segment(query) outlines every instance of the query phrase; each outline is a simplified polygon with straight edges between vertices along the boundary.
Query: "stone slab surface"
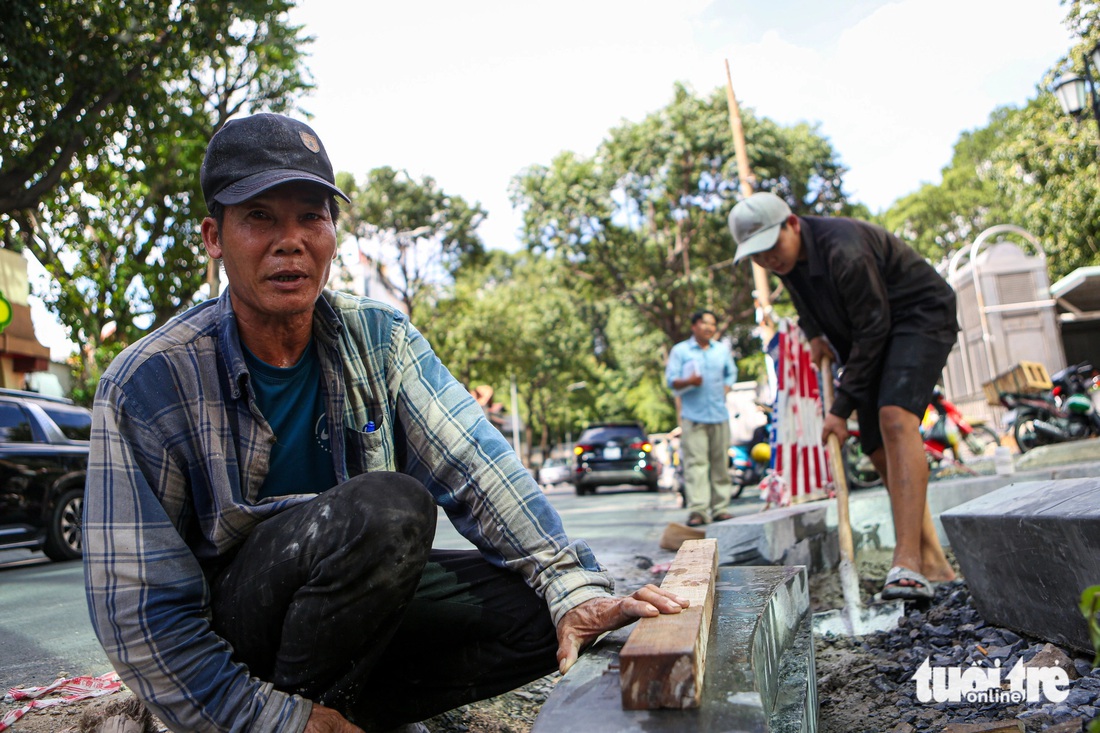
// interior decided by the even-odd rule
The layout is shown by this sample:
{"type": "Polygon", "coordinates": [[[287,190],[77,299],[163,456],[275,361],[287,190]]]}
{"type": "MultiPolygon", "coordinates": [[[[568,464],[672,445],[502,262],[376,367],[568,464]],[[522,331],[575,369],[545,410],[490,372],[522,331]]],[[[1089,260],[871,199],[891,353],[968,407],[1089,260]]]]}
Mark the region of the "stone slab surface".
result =
{"type": "MultiPolygon", "coordinates": [[[[1091,456],[1100,446],[1100,440],[1095,440],[1038,448],[1022,456],[1017,456],[1017,461],[1034,453],[1042,452],[1033,463],[1041,466],[1006,475],[985,475],[929,482],[928,501],[941,541],[948,545],[950,540],[940,521],[940,515],[952,508],[1009,485],[1029,481],[1043,481],[1090,477],[1100,477],[1100,462],[1055,463],[1081,453],[1091,456]]],[[[849,499],[850,513],[854,539],[857,551],[862,547],[893,548],[896,543],[889,500],[886,490],[882,488],[851,491],[849,499]]],[[[819,502],[827,508],[827,526],[834,531],[837,521],[835,499],[819,502]]]]}
{"type": "Polygon", "coordinates": [[[629,634],[630,626],[608,635],[587,652],[561,681],[542,707],[531,733],[621,733],[639,731],[650,733],[683,733],[687,731],[722,731],[730,733],[814,733],[817,729],[818,709],[807,574],[803,567],[746,567],[720,567],[702,702],[698,709],[625,711],[621,705],[618,653],[629,634]]]}
{"type": "Polygon", "coordinates": [[[719,540],[719,565],[804,565],[813,573],[836,566],[839,559],[835,531],[830,535],[826,522],[827,508],[823,502],[813,502],[739,516],[732,519],[707,525],[706,537],[719,540]]]}
{"type": "Polygon", "coordinates": [[[1085,620],[1077,608],[1082,589],[1100,582],[1100,477],[1017,482],[956,507],[940,515],[978,611],[987,623],[1001,625],[1056,644],[1091,651],[1085,620]]]}

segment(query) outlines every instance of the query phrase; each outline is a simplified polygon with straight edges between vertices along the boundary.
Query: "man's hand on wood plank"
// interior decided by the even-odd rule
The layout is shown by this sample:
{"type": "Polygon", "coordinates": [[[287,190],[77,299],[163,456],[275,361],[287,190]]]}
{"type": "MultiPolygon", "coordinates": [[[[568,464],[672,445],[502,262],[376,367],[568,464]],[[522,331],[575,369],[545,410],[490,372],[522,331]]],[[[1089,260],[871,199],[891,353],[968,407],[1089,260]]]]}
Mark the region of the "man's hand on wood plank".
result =
{"type": "Polygon", "coordinates": [[[563,675],[576,661],[581,651],[596,640],[601,634],[623,627],[643,617],[652,617],[662,614],[676,614],[690,605],[688,600],[669,591],[664,590],[652,584],[648,584],[629,596],[592,599],[570,610],[561,620],[557,628],[559,670],[563,675]]]}
{"type": "Polygon", "coordinates": [[[333,709],[314,703],[304,733],[365,733],[362,729],[346,720],[340,713],[333,709]]]}

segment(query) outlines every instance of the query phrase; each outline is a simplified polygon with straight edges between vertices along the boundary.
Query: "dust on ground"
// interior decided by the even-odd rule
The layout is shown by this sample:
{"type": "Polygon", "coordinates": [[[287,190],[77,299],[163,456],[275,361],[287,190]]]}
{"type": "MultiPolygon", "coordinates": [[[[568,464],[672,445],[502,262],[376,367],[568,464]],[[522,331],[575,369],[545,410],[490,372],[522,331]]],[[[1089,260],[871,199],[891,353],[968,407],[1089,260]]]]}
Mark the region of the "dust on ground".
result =
{"type": "MultiPolygon", "coordinates": [[[[825,733],[912,733],[942,730],[948,722],[990,720],[1014,721],[1019,715],[1028,733],[1047,730],[1069,731],[1066,708],[993,708],[972,710],[912,703],[911,676],[919,663],[912,658],[922,633],[930,631],[941,636],[929,650],[969,651],[981,640],[989,647],[989,634],[1006,636],[1018,656],[1033,654],[1037,643],[981,623],[958,623],[958,609],[974,614],[964,580],[941,586],[934,601],[926,605],[907,604],[907,614],[893,634],[854,638],[814,639],[820,708],[819,730],[825,733]]],[[[542,705],[561,677],[555,672],[506,694],[455,709],[423,722],[432,733],[529,733],[542,705]]],[[[132,696],[128,690],[105,697],[30,713],[12,727],[13,733],[92,733],[87,721],[102,720],[105,706],[132,696]]],[[[654,558],[625,554],[606,561],[621,593],[630,593],[648,582],[660,583],[664,575],[653,572],[654,558]]],[[[857,566],[864,603],[868,603],[880,589],[891,562],[889,551],[861,550],[857,566]]],[[[835,571],[810,576],[811,608],[815,612],[844,606],[839,577],[835,571]]],[[[1088,693],[1091,701],[1100,702],[1100,676],[1092,675],[1097,691],[1088,693]]],[[[154,719],[143,733],[162,733],[167,730],[154,719]]],[[[1091,672],[1081,658],[1074,661],[1086,682],[1091,672]]],[[[958,566],[949,552],[949,558],[958,573],[958,566]]],[[[657,560],[667,559],[660,553],[653,554],[657,560]]]]}
{"type": "MultiPolygon", "coordinates": [[[[14,723],[10,729],[14,733],[95,733],[102,725],[104,721],[117,715],[121,715],[135,722],[138,727],[134,729],[143,733],[167,733],[168,729],[151,715],[127,688],[109,695],[31,711],[14,723]]],[[[0,706],[0,715],[20,705],[6,703],[0,706]]]]}

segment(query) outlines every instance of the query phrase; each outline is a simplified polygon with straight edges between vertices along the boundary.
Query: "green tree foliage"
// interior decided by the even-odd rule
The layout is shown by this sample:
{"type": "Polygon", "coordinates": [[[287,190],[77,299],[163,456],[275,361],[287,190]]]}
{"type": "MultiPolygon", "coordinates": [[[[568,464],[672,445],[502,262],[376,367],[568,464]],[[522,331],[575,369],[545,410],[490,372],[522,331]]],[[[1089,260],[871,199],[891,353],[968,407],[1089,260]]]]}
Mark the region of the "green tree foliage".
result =
{"type": "Polygon", "coordinates": [[[607,316],[604,331],[607,336],[607,349],[600,354],[600,390],[595,399],[596,414],[603,420],[637,420],[645,426],[648,432],[668,431],[676,426],[676,415],[664,377],[664,363],[667,350],[664,334],[649,327],[635,310],[618,301],[607,301],[607,316]]]}
{"type": "Polygon", "coordinates": [[[515,378],[528,432],[527,461],[536,445],[544,456],[551,445],[595,415],[593,400],[606,391],[599,383],[601,370],[592,353],[591,332],[581,315],[581,307],[570,284],[567,272],[557,263],[545,257],[491,251],[483,265],[466,267],[457,273],[450,295],[440,300],[429,326],[423,330],[444,363],[469,389],[485,383],[493,387],[497,395],[508,395],[511,377],[515,378]]]}
{"type": "Polygon", "coordinates": [[[992,175],[1011,203],[1008,223],[1017,224],[1038,237],[1045,251],[1050,279],[1054,281],[1082,266],[1100,264],[1100,169],[1096,160],[1099,153],[1096,124],[1086,116],[1079,123],[1065,116],[1049,93],[1043,92],[1023,109],[1017,119],[1015,133],[995,154],[992,175]]]}
{"type": "Polygon", "coordinates": [[[186,93],[192,84],[218,92],[212,101],[224,121],[246,90],[272,100],[285,96],[287,80],[300,87],[302,80],[265,71],[266,81],[258,81],[261,67],[274,66],[283,71],[296,66],[299,57],[297,29],[286,25],[285,12],[293,3],[276,0],[240,0],[228,3],[175,2],[107,2],[79,3],[9,0],[0,19],[0,114],[2,166],[0,170],[0,215],[32,209],[60,184],[78,158],[108,148],[119,133],[136,134],[178,121],[172,113],[198,112],[204,101],[186,93]]]}
{"type": "MultiPolygon", "coordinates": [[[[16,0],[0,19],[0,124],[3,130],[0,166],[0,238],[4,247],[29,250],[55,280],[43,298],[89,353],[97,353],[101,338],[126,344],[192,303],[202,283],[206,261],[197,227],[206,212],[197,179],[207,140],[232,115],[247,111],[286,111],[297,94],[310,87],[302,66],[302,47],[309,42],[285,17],[292,3],[284,0],[239,0],[229,3],[174,2],[68,3],[16,0]]],[[[94,377],[95,367],[87,364],[83,377],[94,377]]]]}
{"type": "MultiPolygon", "coordinates": [[[[698,96],[678,84],[670,104],[640,121],[613,129],[592,158],[565,151],[547,165],[531,165],[513,182],[512,199],[523,211],[526,243],[531,252],[547,252],[568,266],[578,286],[599,297],[610,295],[634,310],[646,326],[662,334],[666,347],[687,336],[689,314],[702,307],[718,312],[720,333],[731,333],[744,353],[758,347],[747,336],[753,315],[749,264],[732,265],[733,244],[724,223],[739,186],[724,91],[716,90],[708,96],[698,96]]],[[[855,212],[842,191],[843,168],[829,142],[807,124],[783,127],[746,109],[742,114],[757,190],[772,190],[787,199],[797,213],[846,214],[855,212]]]]}
{"type": "Polygon", "coordinates": [[[998,224],[1015,224],[1034,234],[1042,243],[1052,282],[1079,267],[1100,263],[1100,223],[1100,191],[1097,162],[1098,140],[1095,122],[1087,118],[1077,121],[1063,115],[1051,94],[1043,90],[1021,109],[1003,108],[994,112],[987,127],[960,136],[951,164],[943,169],[940,184],[924,184],[918,191],[900,199],[882,215],[883,225],[909,242],[933,262],[938,262],[972,241],[984,230],[998,224]]]}
{"type": "Polygon", "coordinates": [[[445,193],[430,176],[417,181],[404,172],[381,166],[370,171],[360,186],[351,174],[342,172],[337,177],[337,183],[352,199],[349,211],[340,218],[340,229],[355,238],[360,250],[388,292],[403,303],[411,319],[432,295],[436,287],[450,279],[461,266],[475,266],[483,260],[485,249],[476,229],[487,214],[478,203],[470,205],[462,197],[445,193]]]}
{"type": "Polygon", "coordinates": [[[180,15],[169,19],[151,3],[128,7],[121,3],[97,3],[92,6],[34,0],[11,0],[0,18],[0,86],[5,90],[0,99],[3,165],[0,169],[0,213],[8,214],[35,207],[43,197],[56,188],[76,157],[86,150],[98,151],[131,119],[130,104],[137,113],[150,112],[163,97],[159,84],[180,72],[180,54],[190,32],[180,15]]]}

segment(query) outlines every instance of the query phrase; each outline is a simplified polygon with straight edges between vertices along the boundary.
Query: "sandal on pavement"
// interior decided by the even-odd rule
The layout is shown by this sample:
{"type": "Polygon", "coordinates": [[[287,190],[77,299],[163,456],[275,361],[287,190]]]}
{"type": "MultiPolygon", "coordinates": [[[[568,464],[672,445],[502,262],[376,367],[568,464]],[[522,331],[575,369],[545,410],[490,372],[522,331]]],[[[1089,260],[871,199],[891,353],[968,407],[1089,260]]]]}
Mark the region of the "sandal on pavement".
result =
{"type": "Polygon", "coordinates": [[[713,517],[712,521],[716,522],[729,520],[734,518],[734,515],[728,512],[723,512],[718,514],[713,517]]]}
{"type": "Polygon", "coordinates": [[[901,566],[894,566],[888,572],[883,589],[880,595],[883,600],[892,600],[896,599],[909,600],[920,600],[931,599],[934,595],[932,583],[920,573],[901,566]],[[901,585],[902,580],[911,581],[917,585],[901,585]]]}
{"type": "Polygon", "coordinates": [[[692,512],[689,517],[686,523],[688,527],[697,527],[706,524],[706,518],[700,513],[696,512],[692,512]]]}

